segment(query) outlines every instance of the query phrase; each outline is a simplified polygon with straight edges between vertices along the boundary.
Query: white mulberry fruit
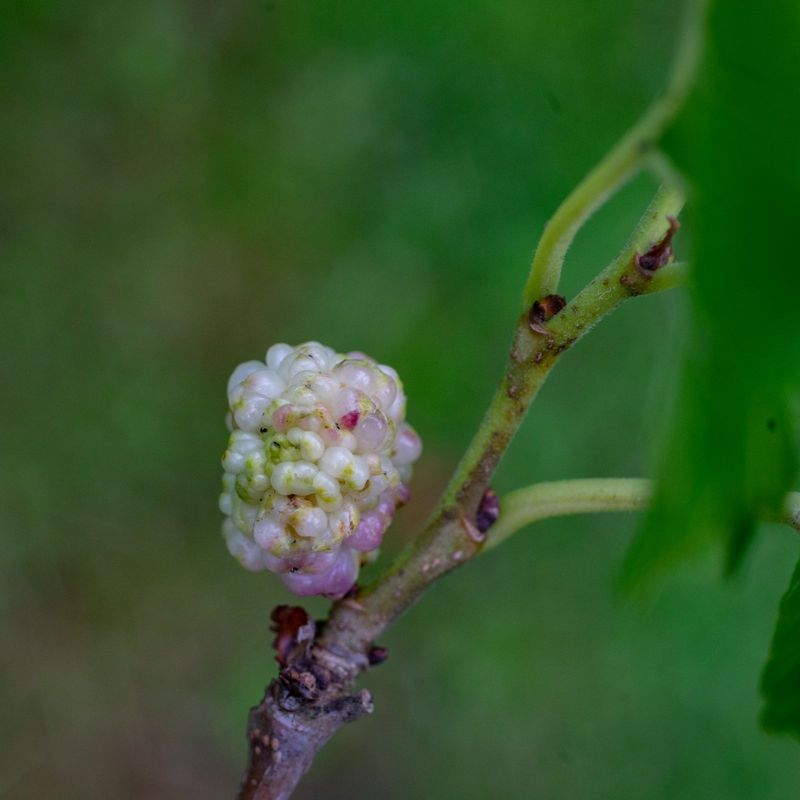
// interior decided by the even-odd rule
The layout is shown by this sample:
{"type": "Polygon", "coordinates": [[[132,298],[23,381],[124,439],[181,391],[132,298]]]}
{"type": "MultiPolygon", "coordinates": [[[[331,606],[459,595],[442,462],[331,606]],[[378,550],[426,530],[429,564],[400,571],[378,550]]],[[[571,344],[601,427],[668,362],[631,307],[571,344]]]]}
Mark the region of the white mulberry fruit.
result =
{"type": "Polygon", "coordinates": [[[238,365],[228,381],[228,426],[231,432],[222,463],[224,470],[220,509],[226,516],[222,532],[231,553],[249,570],[270,570],[279,574],[287,587],[298,595],[342,596],[354,585],[361,564],[373,558],[398,506],[407,501],[411,466],[421,453],[421,440],[405,420],[405,398],[398,373],[358,352],[342,355],[314,341],[294,347],[279,343],[268,349],[264,362],[251,361],[238,365]]]}

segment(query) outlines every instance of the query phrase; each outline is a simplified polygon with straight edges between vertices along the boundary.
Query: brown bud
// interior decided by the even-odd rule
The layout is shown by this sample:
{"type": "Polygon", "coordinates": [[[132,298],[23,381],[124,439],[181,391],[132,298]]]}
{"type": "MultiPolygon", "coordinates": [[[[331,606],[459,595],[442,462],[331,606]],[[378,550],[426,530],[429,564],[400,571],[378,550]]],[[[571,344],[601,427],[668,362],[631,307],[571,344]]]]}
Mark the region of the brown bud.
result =
{"type": "Polygon", "coordinates": [[[668,216],[669,228],[664,237],[650,248],[643,254],[636,256],[636,265],[639,270],[648,277],[671,261],[673,257],[672,240],[676,232],[680,229],[680,225],[675,217],[668,216]]]}
{"type": "Polygon", "coordinates": [[[272,622],[271,629],[276,635],[272,643],[276,654],[276,660],[281,667],[285,667],[293,661],[304,655],[314,636],[315,626],[308,614],[302,607],[295,606],[279,605],[273,611],[271,615],[272,622]]]}
{"type": "Polygon", "coordinates": [[[534,302],[530,310],[528,318],[530,327],[533,331],[544,335],[546,331],[544,324],[561,311],[566,306],[566,300],[563,296],[555,294],[550,294],[534,302]]]}
{"type": "Polygon", "coordinates": [[[388,659],[389,656],[389,652],[387,648],[378,646],[374,646],[369,649],[367,656],[370,666],[379,665],[388,659]]]}
{"type": "Polygon", "coordinates": [[[478,531],[482,533],[486,533],[499,517],[500,513],[499,501],[496,492],[490,488],[486,490],[481,500],[476,513],[475,522],[478,531]]]}

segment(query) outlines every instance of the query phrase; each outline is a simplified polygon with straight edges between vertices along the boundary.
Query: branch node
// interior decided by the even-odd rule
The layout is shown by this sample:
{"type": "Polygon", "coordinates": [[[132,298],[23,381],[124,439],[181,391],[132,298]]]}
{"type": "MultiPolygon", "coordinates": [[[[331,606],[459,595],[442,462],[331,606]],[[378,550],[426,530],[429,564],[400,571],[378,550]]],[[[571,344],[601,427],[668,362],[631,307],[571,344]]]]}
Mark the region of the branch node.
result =
{"type": "Polygon", "coordinates": [[[475,524],[479,533],[485,534],[497,520],[500,514],[500,508],[498,496],[493,489],[487,488],[482,497],[477,510],[475,518],[475,524]]]}
{"type": "Polygon", "coordinates": [[[531,330],[542,335],[546,335],[547,330],[544,324],[561,311],[566,306],[566,300],[563,296],[556,294],[549,294],[534,302],[530,309],[528,316],[528,322],[531,330]]]}
{"type": "Polygon", "coordinates": [[[480,544],[484,542],[486,538],[486,534],[478,529],[475,523],[468,519],[463,514],[459,514],[459,522],[469,538],[475,543],[480,544]]]}
{"type": "Polygon", "coordinates": [[[635,255],[635,266],[642,276],[649,279],[659,269],[667,265],[673,258],[672,239],[681,226],[674,216],[667,216],[669,228],[661,240],[652,246],[644,253],[635,255]]]}
{"type": "Polygon", "coordinates": [[[295,606],[279,605],[274,608],[271,614],[272,623],[270,628],[276,635],[271,645],[276,653],[275,658],[279,665],[284,668],[295,662],[303,660],[307,657],[310,646],[314,639],[317,627],[303,607],[295,606]]]}

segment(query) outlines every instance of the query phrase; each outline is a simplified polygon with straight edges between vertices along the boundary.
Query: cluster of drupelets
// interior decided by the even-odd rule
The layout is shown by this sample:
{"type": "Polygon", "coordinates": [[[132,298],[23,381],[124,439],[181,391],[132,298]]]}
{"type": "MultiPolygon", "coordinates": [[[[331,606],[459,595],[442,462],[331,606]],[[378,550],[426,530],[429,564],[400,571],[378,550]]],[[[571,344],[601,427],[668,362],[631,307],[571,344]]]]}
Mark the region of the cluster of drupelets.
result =
{"type": "Polygon", "coordinates": [[[398,506],[407,500],[411,466],[421,453],[421,442],[415,431],[404,421],[406,400],[397,372],[360,353],[339,354],[315,341],[293,347],[280,343],[267,350],[265,362],[249,361],[238,366],[229,379],[228,390],[230,439],[222,460],[224,471],[220,508],[226,516],[223,531],[230,552],[249,570],[268,569],[280,574],[287,587],[298,595],[343,595],[354,585],[360,566],[373,558],[398,506]]]}

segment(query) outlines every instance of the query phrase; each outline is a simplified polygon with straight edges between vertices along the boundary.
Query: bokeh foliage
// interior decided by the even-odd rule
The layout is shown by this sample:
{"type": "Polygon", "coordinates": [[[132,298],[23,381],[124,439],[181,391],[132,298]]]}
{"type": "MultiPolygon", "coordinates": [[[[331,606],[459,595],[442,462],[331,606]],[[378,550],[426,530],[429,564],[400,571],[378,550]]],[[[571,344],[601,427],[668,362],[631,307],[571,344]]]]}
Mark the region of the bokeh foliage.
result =
{"type": "MultiPolygon", "coordinates": [[[[342,349],[361,348],[399,368],[410,397],[410,418],[427,442],[411,505],[397,522],[396,544],[414,533],[479,417],[500,370],[535,238],[555,205],[636,117],[662,82],[678,26],[673,3],[662,0],[338,3],[158,0],[2,3],[0,27],[3,177],[0,333],[4,368],[0,580],[0,714],[9,739],[0,753],[0,791],[17,798],[228,797],[242,767],[245,712],[273,670],[266,625],[270,606],[286,598],[270,576],[245,574],[223,550],[216,507],[226,373],[276,340],[318,339],[342,349]]],[[[797,549],[777,528],[755,542],[751,560],[731,587],[718,586],[712,562],[696,562],[646,609],[615,603],[609,587],[635,522],[608,518],[546,522],[448,579],[386,637],[393,657],[368,679],[378,701],[375,717],[339,735],[299,793],[300,797],[439,797],[790,798],[800,777],[793,747],[757,732],[755,681],[779,595],[797,549]]],[[[606,322],[561,363],[497,477],[500,492],[538,479],[647,474],[674,386],[686,331],[684,300],[676,296],[637,300],[606,322]]],[[[615,254],[654,187],[640,179],[598,216],[575,243],[562,284],[569,296],[615,254]]]]}
{"type": "MultiPolygon", "coordinates": [[[[800,6],[791,0],[779,0],[763,10],[747,2],[712,2],[705,22],[704,53],[694,93],[666,141],[666,152],[689,185],[690,201],[686,216],[693,238],[691,250],[694,321],[691,348],[684,371],[681,404],[663,463],[655,504],[626,558],[626,579],[653,572],[710,540],[724,544],[727,572],[738,570],[756,532],[759,516],[779,514],[786,492],[796,484],[797,446],[791,404],[800,386],[800,312],[800,271],[790,268],[796,251],[796,210],[800,187],[800,149],[790,132],[800,129],[800,6]]],[[[782,608],[781,623],[764,686],[770,727],[800,733],[796,696],[800,693],[800,642],[792,643],[792,604],[798,601],[791,590],[782,608]]]]}
{"type": "Polygon", "coordinates": [[[800,323],[796,300],[800,292],[800,272],[787,267],[794,257],[796,234],[793,218],[800,185],[800,153],[790,132],[800,125],[800,65],[795,46],[800,33],[800,8],[790,0],[779,0],[765,13],[744,2],[712,3],[706,26],[704,53],[695,90],[666,141],[666,152],[688,184],[690,199],[686,217],[693,240],[691,249],[694,328],[688,363],[684,372],[681,411],[674,429],[662,474],[661,488],[649,521],[628,560],[629,574],[655,569],[667,559],[708,538],[726,541],[728,571],[737,568],[753,535],[759,514],[779,511],[784,494],[792,487],[797,469],[790,402],[799,377],[800,323]]]}

